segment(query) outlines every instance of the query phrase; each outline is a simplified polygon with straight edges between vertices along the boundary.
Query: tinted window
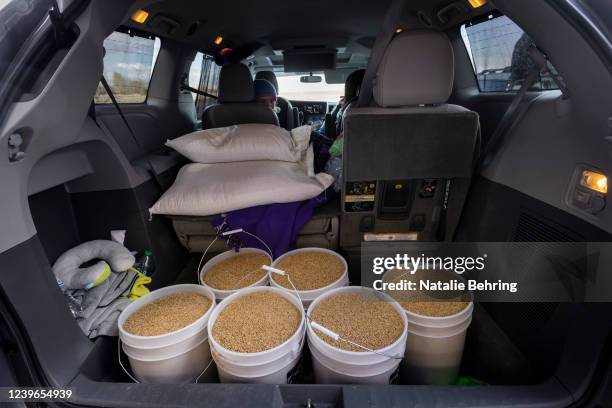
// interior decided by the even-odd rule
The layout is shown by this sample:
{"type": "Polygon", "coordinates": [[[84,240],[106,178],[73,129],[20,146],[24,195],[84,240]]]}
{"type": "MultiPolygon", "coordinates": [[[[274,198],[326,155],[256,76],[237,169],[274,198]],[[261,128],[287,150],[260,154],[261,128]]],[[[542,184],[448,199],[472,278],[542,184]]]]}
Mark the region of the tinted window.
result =
{"type": "MultiPolygon", "coordinates": [[[[220,68],[211,56],[198,52],[190,68],[189,75],[189,86],[212,95],[218,95],[218,87],[220,68]]],[[[196,108],[197,118],[201,117],[203,110],[210,105],[215,103],[217,99],[194,93],[192,94],[196,108]]]]}
{"type": "MultiPolygon", "coordinates": [[[[493,17],[489,16],[487,20],[461,26],[461,33],[472,62],[480,90],[484,92],[514,92],[518,90],[529,73],[533,68],[533,64],[527,52],[533,41],[513,22],[506,16],[493,17]]],[[[532,85],[531,90],[539,90],[558,89],[550,76],[542,74],[539,79],[532,85]]]]}
{"type": "MultiPolygon", "coordinates": [[[[146,38],[118,32],[113,32],[104,42],[105,53],[104,62],[104,76],[108,82],[116,98],[119,103],[142,103],[146,101],[149,84],[160,46],[160,40],[156,37],[146,38]]],[[[93,99],[97,103],[111,103],[110,99],[100,84],[93,99]]]]}

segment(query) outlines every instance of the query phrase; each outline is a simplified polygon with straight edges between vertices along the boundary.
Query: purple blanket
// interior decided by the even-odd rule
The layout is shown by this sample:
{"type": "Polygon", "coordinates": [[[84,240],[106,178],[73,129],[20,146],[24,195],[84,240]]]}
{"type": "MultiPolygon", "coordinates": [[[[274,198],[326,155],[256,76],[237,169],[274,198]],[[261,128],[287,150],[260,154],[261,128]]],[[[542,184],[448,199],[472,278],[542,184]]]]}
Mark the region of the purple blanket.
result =
{"type": "MultiPolygon", "coordinates": [[[[308,222],[312,216],[314,209],[328,201],[324,192],[317,197],[307,200],[290,203],[281,203],[257,206],[230,212],[226,214],[225,219],[221,216],[215,218],[210,222],[216,229],[225,222],[224,230],[228,230],[241,228],[246,231],[257,236],[269,246],[273,253],[273,259],[294,248],[296,239],[300,231],[308,222]]],[[[266,247],[257,239],[245,233],[239,233],[234,235],[240,242],[243,247],[253,247],[268,251],[266,247]]],[[[234,240],[233,245],[238,244],[234,240]]]]}

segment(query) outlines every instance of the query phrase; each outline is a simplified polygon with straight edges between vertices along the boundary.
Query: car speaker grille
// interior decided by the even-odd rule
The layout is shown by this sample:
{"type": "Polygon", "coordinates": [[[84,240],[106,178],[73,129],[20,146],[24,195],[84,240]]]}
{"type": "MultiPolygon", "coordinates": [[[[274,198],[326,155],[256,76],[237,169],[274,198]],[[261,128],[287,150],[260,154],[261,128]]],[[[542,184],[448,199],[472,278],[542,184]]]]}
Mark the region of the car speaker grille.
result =
{"type": "Polygon", "coordinates": [[[515,233],[513,241],[518,242],[574,242],[577,240],[554,226],[530,214],[525,213],[521,213],[515,233]]]}

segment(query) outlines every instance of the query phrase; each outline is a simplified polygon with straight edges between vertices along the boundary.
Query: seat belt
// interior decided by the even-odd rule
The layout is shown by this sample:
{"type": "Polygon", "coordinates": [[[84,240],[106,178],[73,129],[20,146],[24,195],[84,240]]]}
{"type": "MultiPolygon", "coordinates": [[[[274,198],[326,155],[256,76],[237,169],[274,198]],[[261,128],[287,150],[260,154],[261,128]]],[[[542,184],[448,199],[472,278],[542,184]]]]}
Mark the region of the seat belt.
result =
{"type": "Polygon", "coordinates": [[[375,40],[367,67],[360,89],[356,107],[363,107],[368,106],[372,97],[373,83],[379,66],[387,47],[395,35],[395,31],[399,24],[404,6],[405,0],[392,0],[384,18],[382,27],[375,40]]]}
{"type": "MultiPolygon", "coordinates": [[[[116,109],[120,116],[123,122],[127,128],[133,140],[140,151],[143,151],[142,147],[139,142],[134,131],[133,130],[124,114],[111,89],[109,85],[104,76],[101,76],[101,83],[106,92],[110,98],[112,103],[116,109]]],[[[162,192],[165,191],[164,185],[159,177],[152,164],[145,153],[144,156],[148,169],[147,169],[151,175],[162,192]]],[[[115,136],[109,131],[119,146],[120,145],[115,136]]],[[[94,121],[98,124],[95,118],[95,110],[94,113],[94,121]]]]}
{"type": "Polygon", "coordinates": [[[184,75],[181,81],[180,90],[181,91],[188,91],[196,94],[215,99],[218,99],[218,96],[205,92],[187,85],[187,75],[184,75]]]}
{"type": "Polygon", "coordinates": [[[479,165],[480,169],[486,168],[491,162],[493,158],[500,148],[504,138],[508,132],[519,119],[526,110],[527,105],[520,106],[526,94],[533,84],[539,77],[541,73],[547,73],[547,58],[532,44],[528,50],[528,54],[534,64],[534,68],[529,73],[525,80],[498,124],[487,145],[484,149],[479,165]]]}

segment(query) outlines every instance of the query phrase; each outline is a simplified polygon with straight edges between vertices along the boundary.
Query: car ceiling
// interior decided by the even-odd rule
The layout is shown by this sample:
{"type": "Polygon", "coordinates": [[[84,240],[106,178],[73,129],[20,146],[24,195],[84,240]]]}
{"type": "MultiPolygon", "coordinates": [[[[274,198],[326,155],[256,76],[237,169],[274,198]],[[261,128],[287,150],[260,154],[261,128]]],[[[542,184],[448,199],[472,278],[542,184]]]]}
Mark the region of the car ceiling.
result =
{"type": "MultiPolygon", "coordinates": [[[[213,50],[213,41],[218,34],[224,37],[223,46],[233,47],[245,44],[256,44],[256,56],[260,65],[265,63],[260,57],[267,57],[269,65],[283,64],[280,51],[298,47],[325,47],[338,49],[338,67],[354,64],[363,66],[391,0],[370,0],[357,2],[353,0],[312,0],[308,1],[284,0],[261,0],[255,1],[225,0],[216,2],[197,0],[159,0],[149,2],[141,7],[150,14],[146,24],[138,24],[127,19],[123,24],[129,27],[140,29],[164,38],[170,38],[203,50],[213,50]]],[[[425,28],[429,19],[434,29],[445,29],[491,10],[488,5],[475,10],[471,9],[466,0],[406,0],[406,6],[401,19],[403,28],[425,28]],[[448,21],[440,21],[437,17],[437,12],[451,4],[451,10],[446,16],[448,21]]]]}

